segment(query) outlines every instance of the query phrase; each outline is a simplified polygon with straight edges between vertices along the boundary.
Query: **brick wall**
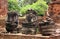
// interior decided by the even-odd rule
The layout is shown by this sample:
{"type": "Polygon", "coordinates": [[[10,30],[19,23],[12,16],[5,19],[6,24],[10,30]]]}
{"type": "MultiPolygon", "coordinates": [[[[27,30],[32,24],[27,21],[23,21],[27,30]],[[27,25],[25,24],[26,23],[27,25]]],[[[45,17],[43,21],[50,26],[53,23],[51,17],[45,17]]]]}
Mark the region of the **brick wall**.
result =
{"type": "Polygon", "coordinates": [[[60,1],[55,1],[57,2],[53,2],[49,4],[49,8],[48,11],[51,17],[52,18],[53,18],[55,22],[60,23],[60,1]]]}
{"type": "Polygon", "coordinates": [[[4,30],[5,24],[5,17],[7,13],[7,0],[0,0],[0,33],[2,31],[6,31],[4,30]]]}
{"type": "Polygon", "coordinates": [[[60,0],[51,0],[54,1],[60,1],[60,0]]]}
{"type": "Polygon", "coordinates": [[[7,12],[7,0],[0,0],[0,17],[2,17],[2,15],[5,16],[7,12]]]}

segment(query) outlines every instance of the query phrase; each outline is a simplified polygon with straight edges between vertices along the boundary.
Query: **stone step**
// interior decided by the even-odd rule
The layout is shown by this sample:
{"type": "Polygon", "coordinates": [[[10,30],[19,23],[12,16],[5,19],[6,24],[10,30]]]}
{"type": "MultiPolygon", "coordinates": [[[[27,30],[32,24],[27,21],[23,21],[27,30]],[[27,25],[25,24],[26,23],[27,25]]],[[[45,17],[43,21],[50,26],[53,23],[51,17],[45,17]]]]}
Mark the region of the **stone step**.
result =
{"type": "Polygon", "coordinates": [[[6,34],[0,33],[0,39],[57,39],[58,38],[59,39],[60,37],[60,35],[52,36],[42,36],[41,34],[33,35],[27,35],[19,33],[17,34],[5,33],[6,34]]]}

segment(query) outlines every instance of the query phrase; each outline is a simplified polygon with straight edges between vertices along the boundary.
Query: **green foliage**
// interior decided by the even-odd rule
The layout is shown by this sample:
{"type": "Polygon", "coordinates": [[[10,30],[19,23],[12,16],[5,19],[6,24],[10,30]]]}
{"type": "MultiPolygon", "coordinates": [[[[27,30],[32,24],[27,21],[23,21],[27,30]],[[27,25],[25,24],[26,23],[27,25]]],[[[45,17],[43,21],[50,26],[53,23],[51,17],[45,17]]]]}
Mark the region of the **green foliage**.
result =
{"type": "Polygon", "coordinates": [[[50,2],[51,2],[51,0],[45,0],[43,1],[50,2]]]}
{"type": "Polygon", "coordinates": [[[22,6],[22,7],[30,4],[30,5],[36,2],[38,0],[19,0],[19,5],[22,6]]]}
{"type": "Polygon", "coordinates": [[[46,1],[48,3],[52,2],[50,1],[52,0],[43,0],[46,1]]]}
{"type": "Polygon", "coordinates": [[[9,2],[8,7],[9,12],[10,11],[14,11],[14,10],[19,12],[20,11],[20,7],[18,5],[18,1],[16,0],[8,0],[8,4],[9,2]]]}
{"type": "Polygon", "coordinates": [[[33,5],[27,5],[21,8],[20,12],[22,13],[20,14],[26,14],[26,11],[31,8],[32,9],[36,11],[38,15],[44,14],[44,13],[47,9],[48,6],[47,6],[46,2],[42,0],[38,0],[37,2],[32,4],[33,5]]]}
{"type": "Polygon", "coordinates": [[[23,15],[26,14],[26,11],[31,8],[32,9],[36,11],[38,15],[45,14],[43,13],[47,10],[48,4],[47,6],[46,1],[42,0],[18,0],[20,1],[14,0],[8,0],[8,4],[9,2],[8,6],[8,10],[11,11],[15,10],[16,11],[21,12],[19,13],[23,15]]]}

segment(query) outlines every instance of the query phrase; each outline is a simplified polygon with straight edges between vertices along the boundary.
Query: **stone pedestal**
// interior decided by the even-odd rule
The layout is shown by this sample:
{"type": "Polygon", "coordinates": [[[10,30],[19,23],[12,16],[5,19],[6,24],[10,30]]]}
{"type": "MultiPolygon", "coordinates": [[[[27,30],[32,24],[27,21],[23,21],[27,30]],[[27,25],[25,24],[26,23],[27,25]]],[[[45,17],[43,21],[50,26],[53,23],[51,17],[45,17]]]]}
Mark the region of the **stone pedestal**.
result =
{"type": "Polygon", "coordinates": [[[54,36],[48,36],[36,35],[30,35],[18,34],[2,34],[4,35],[0,35],[0,39],[60,39],[60,35],[54,36]]]}

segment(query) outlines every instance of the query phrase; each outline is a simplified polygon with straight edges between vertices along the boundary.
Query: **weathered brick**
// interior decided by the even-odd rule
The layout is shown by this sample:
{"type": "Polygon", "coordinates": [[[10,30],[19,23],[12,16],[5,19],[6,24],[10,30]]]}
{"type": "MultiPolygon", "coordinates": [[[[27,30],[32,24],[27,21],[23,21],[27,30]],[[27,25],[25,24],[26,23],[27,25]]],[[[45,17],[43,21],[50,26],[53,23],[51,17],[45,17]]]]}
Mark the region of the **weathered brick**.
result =
{"type": "Polygon", "coordinates": [[[0,17],[1,17],[5,16],[7,13],[7,0],[0,0],[0,17]],[[2,16],[2,15],[3,15],[4,16],[2,16]]]}
{"type": "Polygon", "coordinates": [[[56,1],[49,4],[48,14],[49,13],[51,17],[52,18],[53,18],[55,22],[60,23],[60,1],[58,0],[56,0],[56,1]]]}

